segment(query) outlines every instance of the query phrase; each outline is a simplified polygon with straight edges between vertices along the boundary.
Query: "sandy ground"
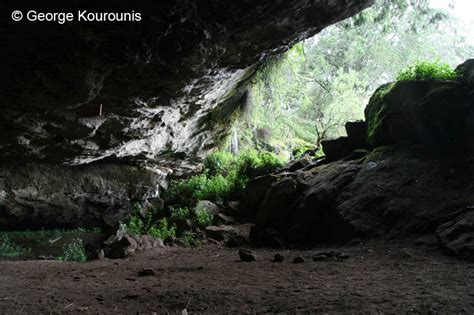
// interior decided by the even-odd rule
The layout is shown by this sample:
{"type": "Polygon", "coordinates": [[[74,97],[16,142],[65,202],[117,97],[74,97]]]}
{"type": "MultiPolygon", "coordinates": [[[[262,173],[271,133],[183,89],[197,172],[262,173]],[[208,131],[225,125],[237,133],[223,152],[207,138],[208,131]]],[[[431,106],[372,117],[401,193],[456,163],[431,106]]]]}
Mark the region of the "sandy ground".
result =
{"type": "Polygon", "coordinates": [[[301,264],[292,264],[292,258],[299,255],[309,257],[326,248],[292,251],[258,250],[258,261],[246,263],[238,260],[237,250],[210,245],[199,248],[168,248],[136,255],[128,260],[101,260],[84,263],[68,263],[53,261],[0,261],[0,314],[82,313],[105,314],[126,314],[181,313],[184,308],[189,313],[301,313],[409,313],[474,314],[474,264],[447,257],[437,250],[401,242],[385,244],[379,241],[333,249],[350,254],[350,258],[345,261],[333,261],[315,262],[308,258],[301,264]],[[276,252],[285,255],[285,262],[275,264],[270,260],[276,252]],[[139,277],[138,272],[144,268],[153,268],[155,275],[139,277]]]}

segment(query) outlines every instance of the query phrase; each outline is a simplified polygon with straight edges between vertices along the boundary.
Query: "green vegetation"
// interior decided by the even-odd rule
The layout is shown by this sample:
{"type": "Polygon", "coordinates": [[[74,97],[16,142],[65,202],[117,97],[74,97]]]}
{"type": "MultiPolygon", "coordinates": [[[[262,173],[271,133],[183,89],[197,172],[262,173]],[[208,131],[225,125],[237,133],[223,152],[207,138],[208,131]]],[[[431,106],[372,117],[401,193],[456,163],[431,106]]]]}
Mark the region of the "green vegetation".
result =
{"type": "Polygon", "coordinates": [[[232,195],[241,193],[244,188],[252,177],[258,176],[273,171],[284,164],[282,159],[271,153],[267,152],[259,152],[250,150],[235,156],[228,152],[219,151],[209,155],[204,162],[204,169],[201,174],[196,175],[184,180],[173,181],[165,197],[172,201],[179,201],[179,204],[186,207],[192,207],[199,200],[209,200],[215,202],[219,202],[228,198],[232,195]]]}
{"type": "Polygon", "coordinates": [[[157,224],[153,222],[151,213],[149,213],[145,219],[145,220],[141,219],[137,214],[132,215],[129,221],[129,223],[124,226],[126,232],[130,234],[137,235],[150,235],[164,240],[170,237],[176,237],[176,226],[172,225],[170,227],[167,218],[162,218],[157,224]]]}
{"type": "Polygon", "coordinates": [[[406,71],[401,71],[421,60],[446,60],[452,67],[474,56],[474,48],[468,28],[463,27],[449,12],[431,8],[427,0],[376,0],[374,5],[355,16],[328,27],[316,36],[298,44],[282,55],[271,59],[258,69],[250,87],[241,112],[242,119],[235,123],[233,142],[238,138],[238,147],[265,150],[288,156],[299,147],[316,147],[323,140],[345,135],[344,125],[346,121],[363,119],[365,106],[376,89],[383,84],[397,79],[454,79],[455,74],[449,66],[440,63],[422,62],[406,71]]]}
{"type": "Polygon", "coordinates": [[[64,261],[84,262],[87,261],[87,255],[82,240],[79,238],[75,238],[71,243],[64,245],[63,250],[63,255],[58,258],[59,260],[64,261]]]}
{"type": "Polygon", "coordinates": [[[427,61],[423,61],[421,62],[417,62],[415,65],[411,66],[404,70],[400,71],[397,77],[397,81],[418,80],[455,80],[458,78],[458,74],[455,71],[449,64],[436,61],[431,62],[427,61]]]}
{"type": "Polygon", "coordinates": [[[195,212],[195,224],[200,228],[204,228],[212,224],[213,220],[213,215],[208,210],[204,209],[196,209],[195,212]]]}
{"type": "Polygon", "coordinates": [[[184,246],[197,246],[199,243],[196,234],[192,232],[196,229],[203,229],[212,224],[214,219],[213,215],[208,209],[200,208],[195,208],[198,201],[207,200],[218,203],[228,199],[233,195],[241,193],[251,178],[271,172],[283,165],[284,161],[274,154],[267,152],[258,152],[253,149],[234,156],[231,152],[217,151],[209,155],[203,163],[203,169],[200,173],[185,179],[173,181],[164,196],[167,206],[161,214],[150,212],[144,219],[139,216],[140,208],[138,204],[134,209],[135,213],[130,218],[128,223],[122,225],[123,229],[130,234],[142,235],[146,234],[163,239],[178,236],[184,246]],[[191,224],[182,224],[185,220],[190,220],[191,224]]]}
{"type": "Polygon", "coordinates": [[[169,226],[168,220],[166,218],[162,218],[159,222],[158,225],[152,225],[148,231],[148,234],[154,237],[160,238],[160,239],[164,240],[170,237],[175,237],[177,228],[173,225],[169,226]]]}
{"type": "Polygon", "coordinates": [[[188,247],[198,247],[202,244],[201,243],[195,234],[188,232],[186,232],[182,235],[181,240],[183,246],[188,247]]]}
{"type": "Polygon", "coordinates": [[[0,235],[0,257],[14,258],[26,255],[29,251],[18,246],[6,236],[2,235],[1,237],[0,235]]]}
{"type": "Polygon", "coordinates": [[[380,129],[383,128],[383,121],[385,117],[386,113],[386,109],[385,98],[386,96],[394,86],[394,83],[390,83],[380,86],[371,98],[368,105],[366,110],[367,120],[367,140],[369,145],[374,146],[378,143],[376,137],[379,133],[380,129]]]}

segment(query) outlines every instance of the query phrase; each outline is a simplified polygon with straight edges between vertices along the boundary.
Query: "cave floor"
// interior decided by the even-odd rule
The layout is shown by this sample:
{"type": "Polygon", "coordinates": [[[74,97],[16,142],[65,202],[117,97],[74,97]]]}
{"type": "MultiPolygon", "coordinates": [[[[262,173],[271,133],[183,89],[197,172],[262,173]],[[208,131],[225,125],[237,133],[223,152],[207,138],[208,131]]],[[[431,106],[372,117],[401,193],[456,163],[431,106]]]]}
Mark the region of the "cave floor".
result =
{"type": "Polygon", "coordinates": [[[474,313],[474,264],[446,256],[433,248],[417,245],[413,242],[390,242],[372,241],[368,243],[332,248],[316,248],[309,250],[282,251],[257,249],[258,261],[248,263],[240,262],[236,249],[222,248],[216,245],[207,245],[200,248],[188,248],[172,247],[135,255],[128,260],[99,260],[86,263],[72,263],[53,261],[0,261],[0,314],[30,313],[92,313],[96,314],[123,313],[127,314],[180,313],[185,309],[190,313],[225,313],[288,312],[369,313],[474,313]],[[314,262],[308,257],[304,263],[296,264],[291,262],[294,256],[310,257],[316,252],[329,249],[341,251],[350,255],[349,260],[314,262]],[[270,260],[276,252],[285,255],[285,262],[275,264],[270,260]],[[153,268],[155,275],[138,277],[138,272],[146,268],[153,268]]]}

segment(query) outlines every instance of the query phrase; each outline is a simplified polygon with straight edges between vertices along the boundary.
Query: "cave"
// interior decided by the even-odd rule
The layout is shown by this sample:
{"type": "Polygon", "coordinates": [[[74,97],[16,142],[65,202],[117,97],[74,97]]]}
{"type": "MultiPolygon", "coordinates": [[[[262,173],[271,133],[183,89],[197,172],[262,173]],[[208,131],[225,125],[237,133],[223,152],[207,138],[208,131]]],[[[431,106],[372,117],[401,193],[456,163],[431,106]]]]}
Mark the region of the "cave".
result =
{"type": "Polygon", "coordinates": [[[219,313],[473,313],[474,205],[472,194],[474,174],[474,43],[468,39],[448,15],[458,5],[466,11],[471,7],[460,0],[441,10],[431,7],[429,1],[375,0],[183,0],[98,2],[89,0],[31,3],[6,0],[0,4],[1,67],[0,102],[0,313],[219,313]],[[442,57],[448,62],[418,60],[442,57]],[[402,47],[405,39],[411,50],[402,47]]]}

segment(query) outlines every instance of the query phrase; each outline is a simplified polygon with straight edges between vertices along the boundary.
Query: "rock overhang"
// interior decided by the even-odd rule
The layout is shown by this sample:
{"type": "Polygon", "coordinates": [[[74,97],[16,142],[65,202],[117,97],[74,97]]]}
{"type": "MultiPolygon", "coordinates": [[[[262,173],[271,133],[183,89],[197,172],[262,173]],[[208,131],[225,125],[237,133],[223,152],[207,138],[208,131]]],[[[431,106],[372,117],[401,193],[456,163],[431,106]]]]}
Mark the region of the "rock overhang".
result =
{"type": "Polygon", "coordinates": [[[4,78],[0,94],[2,109],[0,120],[0,152],[3,161],[34,161],[80,165],[102,160],[134,162],[146,161],[173,167],[188,165],[214,147],[226,135],[233,110],[238,107],[246,81],[265,58],[284,51],[294,43],[315,34],[325,27],[354,14],[371,4],[371,1],[324,0],[304,1],[243,0],[230,2],[214,0],[184,1],[146,1],[135,4],[124,2],[109,4],[90,1],[76,1],[69,3],[44,2],[34,7],[14,1],[5,1],[1,25],[4,43],[1,53],[4,78]],[[139,12],[142,20],[133,22],[68,22],[12,21],[10,15],[15,10],[45,12],[75,12],[79,10],[94,12],[139,12]]]}

